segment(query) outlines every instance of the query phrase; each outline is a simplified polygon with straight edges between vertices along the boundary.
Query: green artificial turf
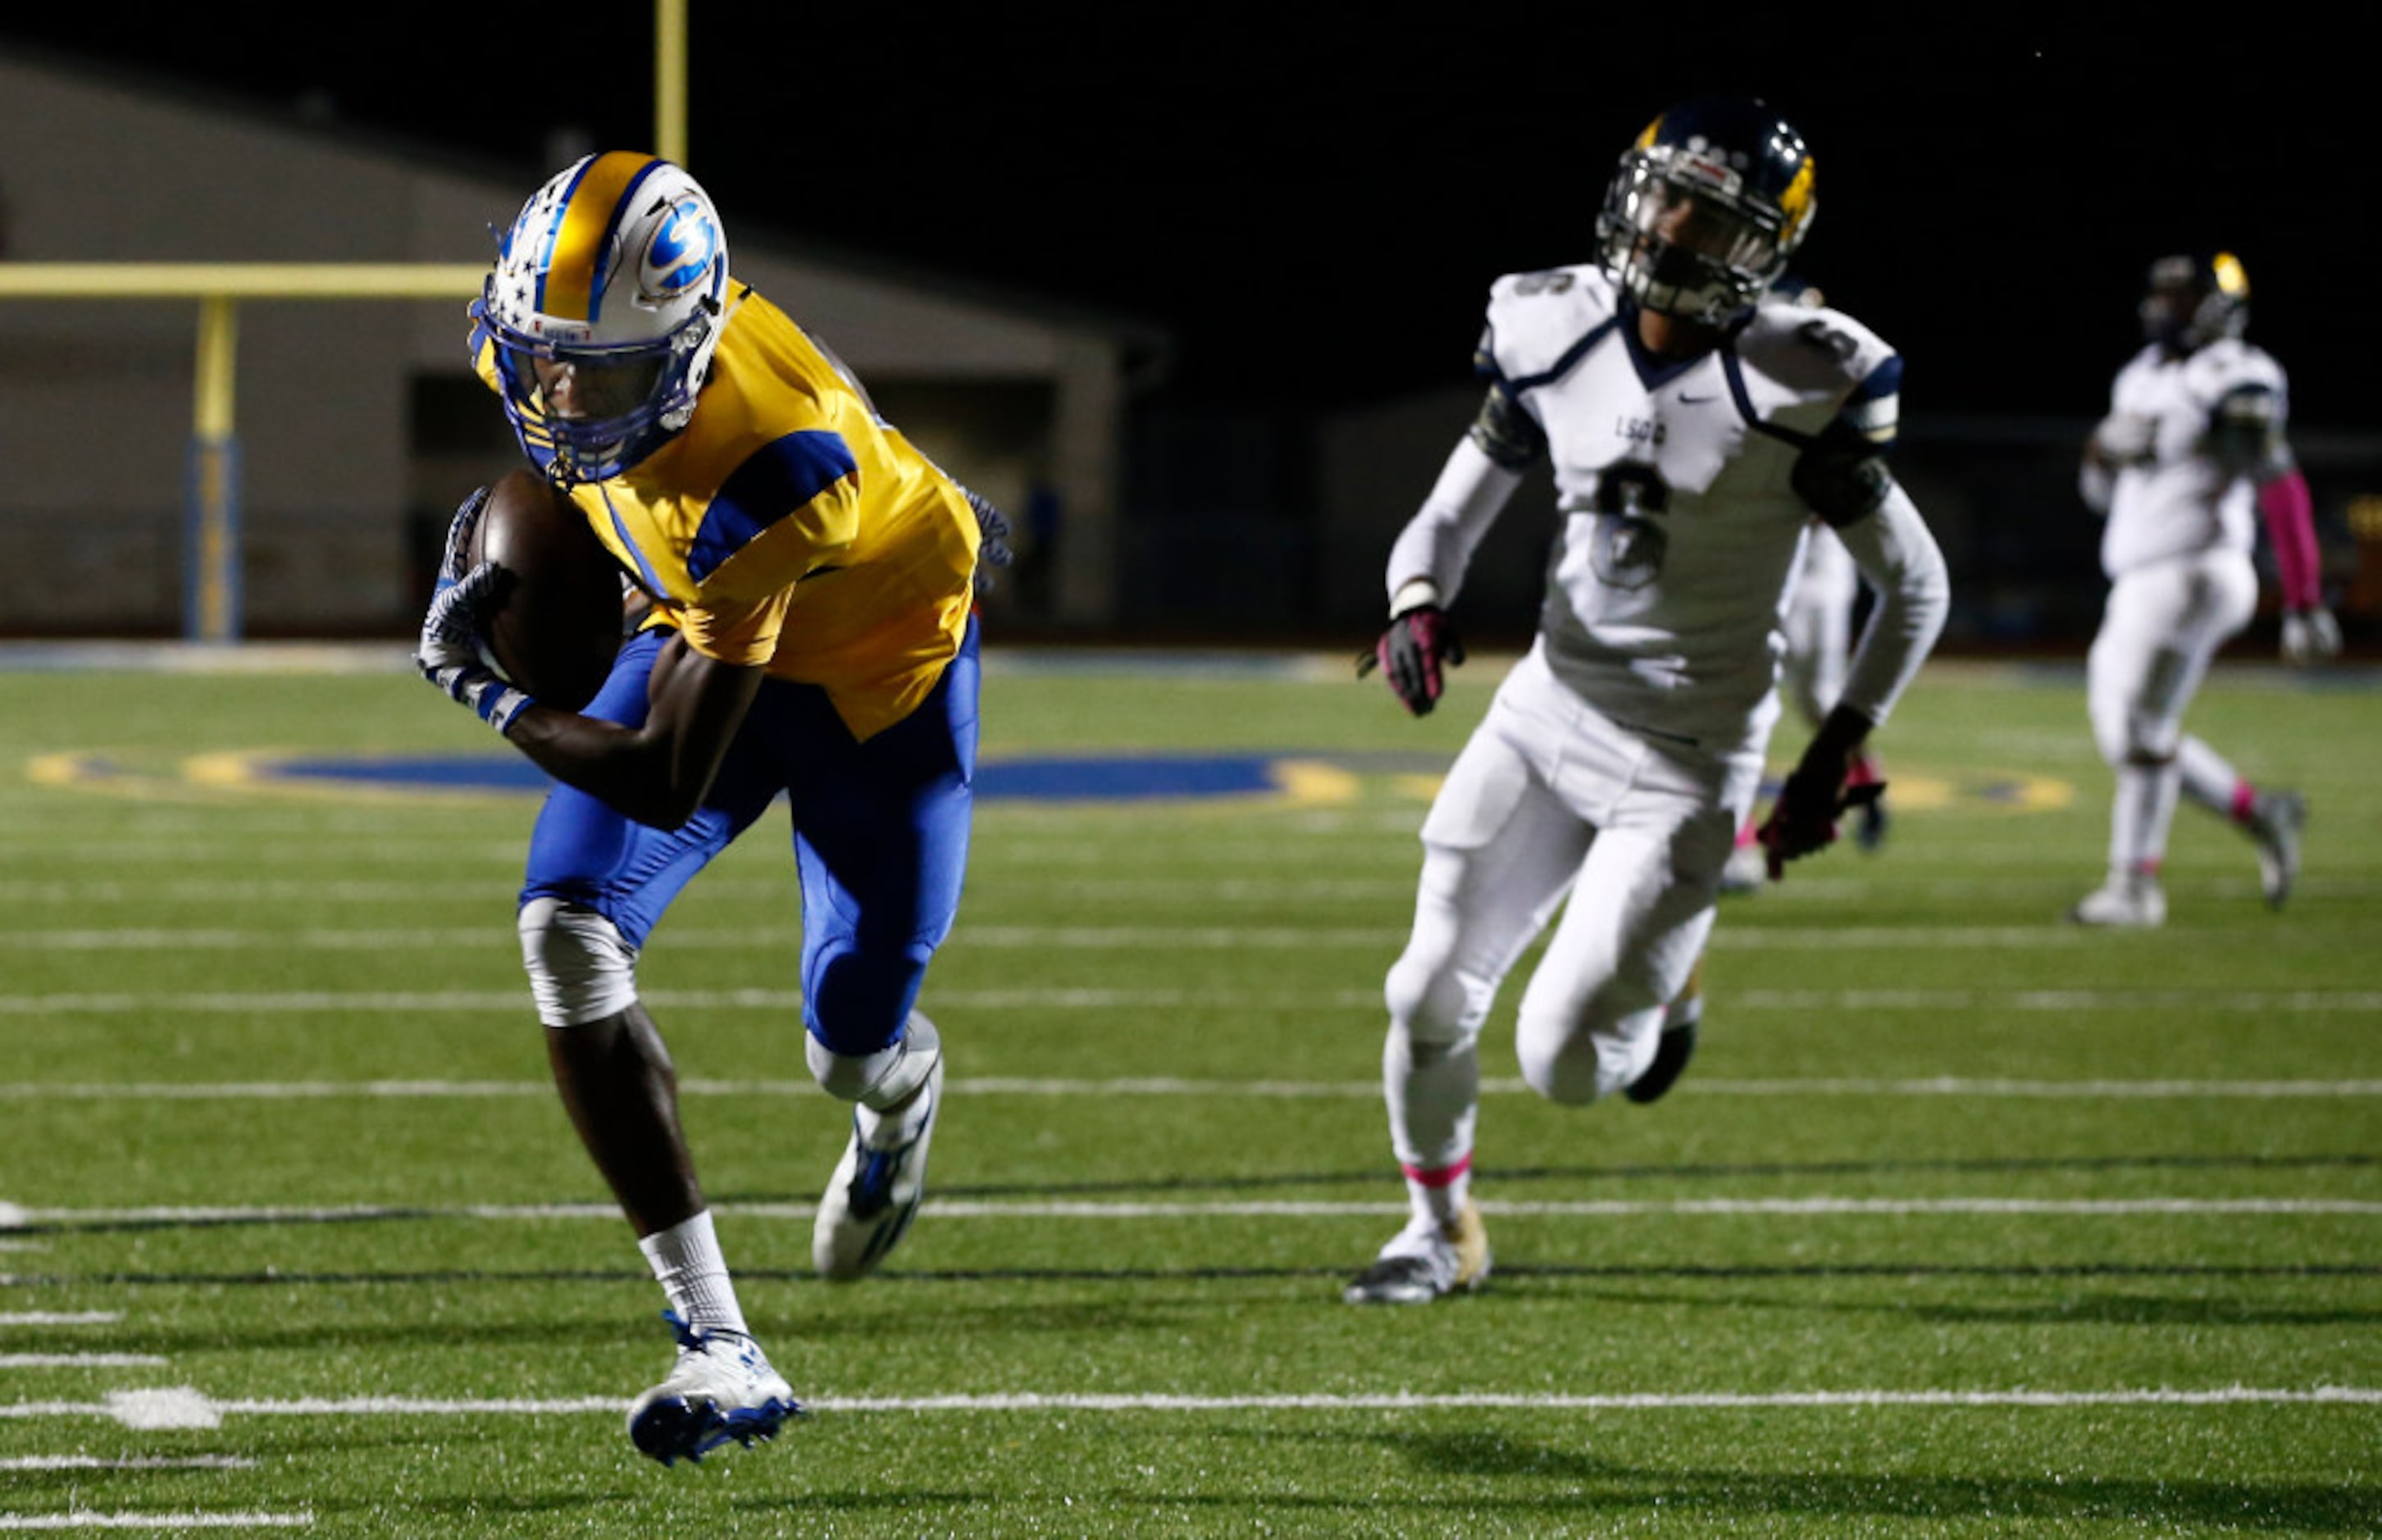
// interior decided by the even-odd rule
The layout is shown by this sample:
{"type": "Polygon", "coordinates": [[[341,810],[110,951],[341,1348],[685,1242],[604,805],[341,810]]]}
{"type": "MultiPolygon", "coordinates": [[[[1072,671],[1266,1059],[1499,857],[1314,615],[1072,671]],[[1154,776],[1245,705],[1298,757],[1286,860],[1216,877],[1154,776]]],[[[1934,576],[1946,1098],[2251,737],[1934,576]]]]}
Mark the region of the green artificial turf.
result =
{"type": "Polygon", "coordinates": [[[843,1116],[803,1068],[793,874],[774,814],[687,892],[639,969],[686,1081],[685,1120],[753,1326],[813,1411],[774,1443],[664,1471],[630,1450],[620,1409],[668,1364],[660,1295],[549,1090],[510,922],[532,796],[255,781],[270,756],[502,756],[508,751],[402,671],[0,672],[0,1531],[153,1521],[332,1535],[1292,1534],[2367,1535],[2382,1529],[2382,723],[2371,676],[2219,671],[2189,722],[2255,779],[2304,790],[2314,809],[2299,892],[2270,913],[2243,838],[2189,807],[2178,814],[2163,930],[2104,935],[2060,923],[2102,869],[2107,795],[2073,671],[1934,666],[1881,737],[1897,819],[1883,850],[1832,849],[1761,894],[1727,898],[1706,966],[1703,1049],[1661,1105],[1551,1106],[1515,1079],[1510,983],[1488,1031],[1476,1183],[1498,1260],[1485,1291],[1421,1310],[1351,1310],[1338,1289],[1403,1219],[1378,1090],[1381,977],[1404,941],[1428,786],[1483,709],[1499,664],[1477,659],[1420,723],[1335,660],[1185,659],[1137,666],[989,651],[983,744],[988,764],[1057,756],[1251,753],[1291,764],[1282,795],[1121,805],[983,802],[964,906],[921,1002],[943,1028],[952,1076],[927,1208],[881,1277],[842,1287],[809,1275],[808,1209],[843,1142],[843,1116]]]}

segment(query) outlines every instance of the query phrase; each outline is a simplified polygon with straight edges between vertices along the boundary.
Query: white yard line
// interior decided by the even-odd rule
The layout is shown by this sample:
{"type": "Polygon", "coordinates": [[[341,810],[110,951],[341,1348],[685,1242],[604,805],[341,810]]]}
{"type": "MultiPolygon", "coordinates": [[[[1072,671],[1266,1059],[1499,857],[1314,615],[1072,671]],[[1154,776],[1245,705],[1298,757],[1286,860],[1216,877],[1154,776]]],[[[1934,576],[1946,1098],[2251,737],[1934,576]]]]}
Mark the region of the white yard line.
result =
{"type": "MultiPolygon", "coordinates": [[[[2079,1015],[2116,1011],[2216,1011],[2263,1016],[2317,1013],[2367,1016],[2382,1011],[2382,990],[2203,990],[2177,989],[1900,990],[1743,990],[1727,996],[1725,1009],[1743,1012],[1780,1011],[1812,1016],[1848,1011],[1903,1010],[1932,1014],[2042,1012],[2079,1015]]],[[[527,988],[502,991],[334,992],[72,992],[0,995],[0,1016],[109,1016],[190,1013],[240,1016],[524,1013],[530,1008],[527,988]]],[[[950,1011],[1124,1012],[1154,1011],[1381,1012],[1380,990],[1369,987],[1334,990],[1032,989],[938,991],[934,1004],[950,1011]]],[[[800,1009],[803,996],[793,989],[658,990],[645,995],[658,1009],[735,1009],[785,1013],[800,1009]]]]}
{"type": "Polygon", "coordinates": [[[258,1462],[252,1459],[227,1456],[100,1458],[90,1456],[28,1456],[0,1458],[0,1470],[41,1471],[241,1470],[256,1468],[258,1462]]]}
{"type": "Polygon", "coordinates": [[[166,1365],[170,1361],[159,1355],[99,1352],[59,1352],[55,1353],[0,1353],[0,1369],[47,1368],[94,1368],[156,1367],[166,1365]]]}
{"type": "MultiPolygon", "coordinates": [[[[2208,1388],[1834,1390],[1768,1392],[1522,1392],[1238,1395],[1009,1393],[915,1397],[817,1397],[804,1403],[815,1413],[877,1413],[1092,1411],[1209,1412],[1212,1411],[1504,1410],[1590,1411],[1906,1408],[1909,1409],[2196,1407],[2278,1405],[2362,1407],[2382,1404],[2382,1388],[2355,1386],[2255,1387],[2236,1385],[2208,1388]]],[[[217,1426],[227,1417],[492,1417],[620,1414],[625,1399],[610,1396],[544,1399],[377,1398],[198,1400],[191,1410],[215,1420],[185,1426],[217,1426]]],[[[0,1402],[0,1419],[115,1418],[113,1403],[0,1402]]]]}
{"type": "Polygon", "coordinates": [[[0,1513],[0,1532],[69,1532],[84,1530],[150,1530],[177,1533],[201,1529],[241,1530],[309,1527],[314,1522],[312,1511],[227,1513],[195,1512],[150,1513],[129,1511],[72,1510],[55,1514],[0,1513]]]}
{"type": "MultiPolygon", "coordinates": [[[[436,929],[311,928],[287,930],[161,927],[0,931],[0,951],[53,952],[303,951],[513,951],[513,936],[500,926],[436,929]]],[[[946,950],[1177,951],[1396,951],[1406,941],[1403,930],[1379,927],[1036,926],[964,925],[946,950]]],[[[1720,927],[1711,942],[1719,951],[2081,950],[2106,949],[2107,938],[2086,928],[2047,926],[1720,927]]],[[[683,927],[671,929],[667,944],[673,951],[762,951],[797,946],[800,935],[787,927],[683,927]]],[[[2214,946],[2271,940],[2267,927],[2196,930],[2193,939],[2214,946]]]]}
{"type": "MultiPolygon", "coordinates": [[[[2035,1080],[1935,1077],[1920,1078],[1801,1078],[1769,1079],[1698,1078],[1686,1087],[1697,1095],[1995,1099],[2229,1100],[2358,1099],[2382,1096],[2382,1079],[2252,1080],[2035,1080]]],[[[552,1097],[554,1088],[546,1080],[378,1079],[182,1082],[0,1082],[0,1102],[103,1101],[478,1100],[552,1097]]],[[[1236,1080],[1174,1077],[1067,1078],[975,1077],[951,1080],[953,1094],[1070,1098],[1204,1097],[1317,1100],[1379,1098],[1380,1081],[1236,1080]]],[[[680,1083],[681,1097],[805,1098],[824,1095],[811,1079],[687,1079],[680,1083]]],[[[1484,1095],[1533,1095],[1519,1078],[1490,1078],[1481,1083],[1484,1095]]],[[[0,1201],[0,1229],[8,1225],[9,1207],[0,1201]]]]}
{"type": "MultiPolygon", "coordinates": [[[[2298,1197],[2075,1199],[1983,1196],[1907,1199],[1816,1195],[1796,1198],[1630,1200],[1481,1200],[1478,1207],[1489,1215],[1594,1218],[1676,1217],[1695,1215],[1887,1217],[1981,1214],[2057,1216],[2199,1215],[2281,1216],[2321,1214],[2369,1217],[2382,1215],[2382,1201],[2298,1197]]],[[[586,1219],[617,1224],[618,1211],[608,1203],[428,1206],[172,1206],[99,1208],[24,1208],[22,1224],[312,1224],[397,1218],[502,1222],[586,1219]]],[[[1369,1216],[1405,1214],[1405,1200],[1232,1200],[1179,1201],[950,1199],[927,1196],[923,1208],[939,1220],[1084,1219],[1107,1220],[1369,1216]]],[[[715,1212],[750,1218],[811,1222],[813,1204],[731,1201],[714,1203],[715,1212]]]]}
{"type": "MultiPolygon", "coordinates": [[[[111,1324],[120,1323],[123,1318],[120,1312],[0,1312],[0,1328],[9,1327],[111,1324]]],[[[8,1223],[6,1212],[0,1212],[0,1223],[8,1223]]]]}

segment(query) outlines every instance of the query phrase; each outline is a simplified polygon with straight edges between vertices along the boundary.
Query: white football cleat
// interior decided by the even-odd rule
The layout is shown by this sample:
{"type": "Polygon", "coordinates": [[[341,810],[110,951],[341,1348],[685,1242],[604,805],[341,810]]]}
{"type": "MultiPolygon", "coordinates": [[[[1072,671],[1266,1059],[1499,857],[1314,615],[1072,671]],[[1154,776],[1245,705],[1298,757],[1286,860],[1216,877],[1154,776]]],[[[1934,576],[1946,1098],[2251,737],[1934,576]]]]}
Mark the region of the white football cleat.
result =
{"type": "MultiPolygon", "coordinates": [[[[922,1201],[929,1142],[940,1110],[944,1068],[939,1056],[920,1094],[927,1100],[922,1119],[905,1142],[886,1150],[866,1147],[856,1109],[853,1135],[817,1210],[812,1248],[816,1271],[831,1281],[852,1281],[871,1273],[902,1238],[922,1201]]],[[[908,1119],[886,1119],[897,1127],[908,1119]]]]}
{"type": "Polygon", "coordinates": [[[2308,813],[2305,797],[2295,792],[2259,793],[2253,804],[2246,828],[2256,845],[2263,892],[2270,908],[2282,908],[2298,874],[2301,858],[2301,832],[2308,813]]]}
{"type": "Polygon", "coordinates": [[[2073,923],[2106,928],[2154,928],[2163,925],[2167,915],[2167,902],[2156,877],[2146,873],[2114,874],[2102,885],[2074,906],[2067,918],[2073,923]]]}
{"type": "Polygon", "coordinates": [[[1353,1304],[1424,1304],[1454,1292],[1479,1289],[1491,1273],[1492,1255],[1478,1209],[1468,1200],[1458,1214],[1444,1226],[1418,1217],[1383,1246],[1376,1260],[1344,1288],[1344,1301],[1353,1304]]]}
{"type": "Polygon", "coordinates": [[[755,1439],[773,1438],[786,1419],[803,1413],[787,1381],[776,1372],[752,1337],[727,1331],[703,1331],[688,1326],[673,1312],[663,1313],[677,1334],[681,1351],[666,1380],[638,1396],[628,1410],[627,1427],[633,1445],[643,1453],[669,1466],[681,1458],[698,1462],[704,1453],[731,1440],[749,1448],[755,1439]]]}

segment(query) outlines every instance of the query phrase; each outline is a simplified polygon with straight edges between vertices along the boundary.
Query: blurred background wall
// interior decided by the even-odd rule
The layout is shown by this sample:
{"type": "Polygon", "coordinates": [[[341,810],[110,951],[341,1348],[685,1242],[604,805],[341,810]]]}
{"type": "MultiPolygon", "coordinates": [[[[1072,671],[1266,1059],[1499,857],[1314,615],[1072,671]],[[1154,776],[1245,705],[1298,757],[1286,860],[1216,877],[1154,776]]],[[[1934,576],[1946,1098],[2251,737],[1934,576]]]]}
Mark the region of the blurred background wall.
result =
{"type": "MultiPolygon", "coordinates": [[[[1377,627],[1387,548],[1472,417],[1479,392],[1454,369],[1445,387],[1342,410],[1173,401],[1160,390],[1173,339],[1151,322],[1007,292],[782,234],[730,212],[732,265],[834,347],[868,382],[882,409],[930,454],[1011,512],[1020,560],[986,604],[1008,636],[1356,646],[1377,627]]],[[[0,262],[483,262],[534,179],[350,132],[332,133],[185,92],[155,92],[0,48],[0,262]]],[[[261,637],[410,637],[449,510],[518,458],[496,404],[466,368],[460,299],[448,302],[251,302],[240,306],[237,376],[244,634],[261,637]]],[[[13,300],[0,300],[0,625],[13,635],[171,636],[182,632],[196,315],[190,302],[13,300]]],[[[2098,525],[2075,498],[2073,462],[2091,418],[1933,415],[1913,400],[1896,464],[1952,560],[1957,599],[1946,647],[2034,652],[2081,651],[2099,614],[2098,525]]],[[[2293,436],[2314,493],[2330,593],[2355,646],[2382,635],[2382,434],[2370,425],[2301,422],[2293,436]]],[[[1525,490],[1483,548],[1462,603],[1474,636],[1523,638],[1532,626],[1553,499],[1543,479],[1525,490]]]]}

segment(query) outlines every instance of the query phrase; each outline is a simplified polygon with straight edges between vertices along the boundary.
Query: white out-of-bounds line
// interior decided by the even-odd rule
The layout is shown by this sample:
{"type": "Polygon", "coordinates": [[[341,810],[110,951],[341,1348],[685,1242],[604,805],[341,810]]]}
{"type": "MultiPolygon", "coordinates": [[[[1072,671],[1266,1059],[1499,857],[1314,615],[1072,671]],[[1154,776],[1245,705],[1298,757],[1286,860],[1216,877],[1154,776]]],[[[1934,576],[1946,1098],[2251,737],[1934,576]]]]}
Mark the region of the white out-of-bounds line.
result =
{"type": "Polygon", "coordinates": [[[252,1512],[248,1513],[102,1511],[76,1509],[61,1513],[41,1514],[0,1513],[0,1532],[67,1532],[85,1530],[149,1530],[174,1532],[205,1529],[231,1530],[311,1527],[314,1521],[311,1510],[289,1513],[252,1512]]]}
{"type": "MultiPolygon", "coordinates": [[[[13,1327],[115,1324],[121,1322],[123,1313],[117,1312],[0,1312],[0,1328],[13,1327]]],[[[0,1205],[0,1224],[8,1223],[6,1205],[0,1205]]]]}
{"type": "MultiPolygon", "coordinates": [[[[1804,1198],[1629,1200],[1480,1200],[1483,1214],[1530,1217],[1634,1218],[1654,1216],[1904,1216],[1934,1214],[2130,1215],[2382,1215],[2382,1201],[2314,1198],[2163,1198],[2090,1200],[1974,1197],[1923,1199],[1850,1198],[1822,1195],[1804,1198]]],[[[400,1217],[504,1222],[566,1220],[618,1221],[618,1211],[607,1203],[404,1208],[366,1205],[334,1207],[177,1207],[30,1210],[31,1222],[89,1223],[330,1223],[400,1217]]],[[[927,1196],[924,1206],[939,1219],[1069,1219],[1099,1220],[1376,1216],[1406,1213],[1404,1201],[1245,1200],[1174,1202],[951,1199],[927,1196]]],[[[816,1211],[812,1204],[725,1201],[713,1205],[716,1211],[746,1218],[810,1222],[816,1211]]]]}

